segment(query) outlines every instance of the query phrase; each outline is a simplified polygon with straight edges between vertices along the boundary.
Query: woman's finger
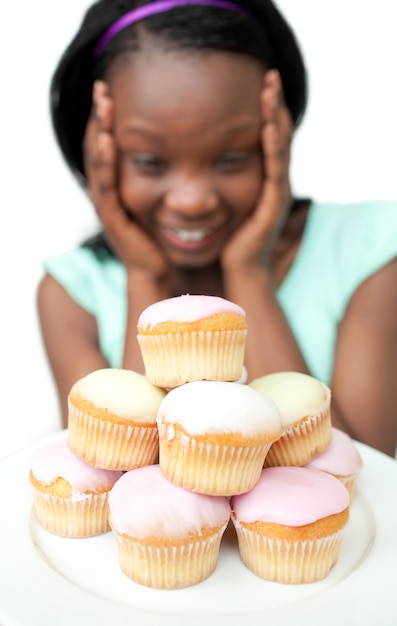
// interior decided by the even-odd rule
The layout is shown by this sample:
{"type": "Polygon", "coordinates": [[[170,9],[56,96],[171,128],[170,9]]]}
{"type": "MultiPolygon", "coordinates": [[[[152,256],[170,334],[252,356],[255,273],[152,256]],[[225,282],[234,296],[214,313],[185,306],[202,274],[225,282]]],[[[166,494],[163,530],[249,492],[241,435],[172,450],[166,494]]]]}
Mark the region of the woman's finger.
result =
{"type": "Polygon", "coordinates": [[[260,203],[267,215],[276,220],[285,207],[290,205],[291,196],[289,177],[290,154],[292,131],[292,120],[283,98],[281,83],[278,72],[274,70],[265,74],[264,85],[261,97],[263,118],[262,141],[264,160],[264,168],[265,178],[260,203]]]}

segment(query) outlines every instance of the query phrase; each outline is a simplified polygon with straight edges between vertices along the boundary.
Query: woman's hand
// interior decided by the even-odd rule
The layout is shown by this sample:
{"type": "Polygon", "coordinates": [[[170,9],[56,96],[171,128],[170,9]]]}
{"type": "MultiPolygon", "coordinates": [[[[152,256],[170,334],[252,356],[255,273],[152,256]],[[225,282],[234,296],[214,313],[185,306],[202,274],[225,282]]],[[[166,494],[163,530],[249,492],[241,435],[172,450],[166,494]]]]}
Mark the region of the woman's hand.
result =
{"type": "Polygon", "coordinates": [[[95,81],[93,89],[93,110],[86,129],[84,144],[84,164],[92,201],[109,242],[116,254],[127,270],[144,274],[155,279],[162,279],[168,275],[168,265],[158,246],[125,209],[121,204],[117,187],[117,160],[116,149],[112,129],[112,103],[107,84],[102,81],[95,81]]]}
{"type": "Polygon", "coordinates": [[[292,201],[289,177],[290,152],[292,133],[292,120],[289,111],[284,102],[280,77],[277,70],[271,70],[265,74],[261,100],[263,120],[262,137],[262,144],[264,163],[264,178],[262,190],[255,209],[224,247],[221,257],[221,265],[224,271],[239,270],[269,262],[274,244],[287,218],[292,201]]]}

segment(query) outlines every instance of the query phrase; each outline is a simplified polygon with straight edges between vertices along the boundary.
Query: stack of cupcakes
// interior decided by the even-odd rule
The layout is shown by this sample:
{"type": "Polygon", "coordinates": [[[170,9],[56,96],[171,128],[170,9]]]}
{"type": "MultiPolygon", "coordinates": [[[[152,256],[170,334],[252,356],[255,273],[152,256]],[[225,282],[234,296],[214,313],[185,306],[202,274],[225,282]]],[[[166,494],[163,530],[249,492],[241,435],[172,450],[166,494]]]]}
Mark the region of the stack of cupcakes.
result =
{"type": "MultiPolygon", "coordinates": [[[[156,485],[168,495],[142,505],[151,520],[174,518],[179,521],[176,534],[155,522],[155,529],[151,524],[142,532],[135,505],[136,489],[128,489],[130,508],[117,506],[116,501],[125,500],[120,494],[128,485],[146,479],[149,469],[129,472],[113,489],[110,499],[110,522],[117,539],[121,568],[135,581],[145,579],[150,586],[184,586],[208,577],[216,565],[221,537],[230,518],[230,507],[227,497],[253,488],[258,481],[270,446],[281,435],[281,422],[277,408],[271,400],[237,381],[242,378],[247,328],[245,313],[242,308],[220,297],[186,295],[158,302],[144,310],[138,322],[138,337],[148,380],[153,384],[168,390],[158,409],[157,422],[159,437],[159,468],[150,468],[151,477],[156,478],[156,485]],[[216,503],[223,513],[211,522],[202,519],[198,528],[187,525],[186,531],[189,541],[183,534],[187,510],[213,511],[216,503]],[[174,507],[173,493],[183,507],[182,519],[174,507]],[[157,547],[153,551],[153,535],[157,547]]],[[[196,513],[191,517],[199,519],[203,516],[196,513]]]]}
{"type": "Polygon", "coordinates": [[[32,462],[31,476],[38,519],[48,531],[67,536],[86,536],[112,530],[115,537],[122,571],[134,581],[154,588],[175,589],[195,584],[210,576],[216,567],[222,536],[231,518],[236,528],[241,558],[247,567],[261,578],[290,583],[310,582],[326,576],[338,558],[344,526],[348,520],[349,494],[344,485],[346,470],[309,465],[327,453],[335,439],[331,426],[330,390],[314,378],[293,372],[281,372],[243,385],[245,344],[247,329],[245,312],[236,304],[214,296],[180,296],[155,303],[142,312],[138,324],[138,339],[146,371],[145,375],[121,369],[100,369],[77,381],[69,393],[69,422],[67,445],[69,459],[67,469],[49,451],[39,450],[32,462]],[[73,511],[78,499],[90,501],[101,491],[106,522],[87,521],[87,514],[75,513],[83,521],[70,532],[70,514],[54,502],[67,498],[73,511]],[[97,483],[76,484],[76,472],[88,473],[98,473],[97,483]],[[43,515],[42,491],[56,509],[43,515]],[[327,493],[326,503],[318,500],[318,491],[327,493]],[[43,471],[43,457],[52,471],[43,471]],[[71,458],[77,467],[70,472],[71,458]],[[303,516],[296,513],[304,508],[303,516]]]}

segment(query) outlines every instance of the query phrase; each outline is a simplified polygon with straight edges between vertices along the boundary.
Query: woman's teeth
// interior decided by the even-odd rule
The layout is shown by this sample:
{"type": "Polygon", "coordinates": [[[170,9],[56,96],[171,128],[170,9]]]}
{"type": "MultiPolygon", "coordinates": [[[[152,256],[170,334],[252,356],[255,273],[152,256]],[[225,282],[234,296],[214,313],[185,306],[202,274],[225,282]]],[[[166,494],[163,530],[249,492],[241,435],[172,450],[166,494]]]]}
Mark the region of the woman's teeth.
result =
{"type": "Polygon", "coordinates": [[[174,232],[179,239],[183,241],[190,242],[188,241],[195,242],[199,241],[203,239],[209,234],[210,230],[202,228],[203,229],[193,229],[195,230],[187,229],[175,229],[174,232]]]}

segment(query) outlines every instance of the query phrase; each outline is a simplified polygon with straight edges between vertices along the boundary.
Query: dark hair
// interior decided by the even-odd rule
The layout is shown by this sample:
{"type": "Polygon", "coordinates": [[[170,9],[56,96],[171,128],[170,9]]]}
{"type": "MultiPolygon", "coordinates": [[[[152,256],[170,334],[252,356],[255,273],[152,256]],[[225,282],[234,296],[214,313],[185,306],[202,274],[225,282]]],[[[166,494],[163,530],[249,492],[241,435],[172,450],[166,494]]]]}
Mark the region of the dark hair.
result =
{"type": "Polygon", "coordinates": [[[177,9],[152,16],[120,32],[105,48],[99,59],[95,60],[94,49],[99,39],[109,26],[121,16],[140,5],[148,3],[135,0],[98,0],[86,13],[78,31],[61,58],[53,77],[50,90],[50,102],[52,122],[57,140],[67,164],[83,186],[86,185],[83,163],[82,146],[85,129],[92,103],[92,86],[95,79],[104,77],[114,59],[123,52],[138,50],[142,47],[142,37],[149,34],[161,39],[162,44],[171,49],[202,50],[216,50],[248,55],[256,59],[267,68],[277,68],[281,75],[286,103],[291,113],[295,128],[299,123],[306,107],[307,93],[306,71],[301,53],[292,30],[271,0],[233,0],[249,13],[221,9],[213,7],[187,4],[177,9]]]}

